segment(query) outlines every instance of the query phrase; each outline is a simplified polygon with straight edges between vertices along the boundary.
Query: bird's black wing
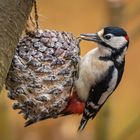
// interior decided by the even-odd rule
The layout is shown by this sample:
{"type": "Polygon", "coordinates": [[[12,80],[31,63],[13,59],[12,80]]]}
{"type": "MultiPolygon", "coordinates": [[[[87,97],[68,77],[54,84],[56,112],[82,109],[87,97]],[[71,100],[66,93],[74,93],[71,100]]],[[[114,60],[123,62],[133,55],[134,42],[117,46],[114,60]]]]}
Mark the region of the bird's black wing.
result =
{"type": "Polygon", "coordinates": [[[86,103],[85,108],[82,119],[80,123],[80,125],[78,129],[78,130],[82,131],[80,130],[83,130],[86,125],[87,121],[91,118],[93,119],[96,115],[104,103],[100,105],[99,103],[98,105],[98,102],[100,99],[103,93],[106,92],[109,86],[110,85],[108,85],[111,79],[112,79],[112,75],[114,70],[114,66],[110,66],[105,77],[98,83],[93,87],[91,87],[88,99],[86,103]]]}

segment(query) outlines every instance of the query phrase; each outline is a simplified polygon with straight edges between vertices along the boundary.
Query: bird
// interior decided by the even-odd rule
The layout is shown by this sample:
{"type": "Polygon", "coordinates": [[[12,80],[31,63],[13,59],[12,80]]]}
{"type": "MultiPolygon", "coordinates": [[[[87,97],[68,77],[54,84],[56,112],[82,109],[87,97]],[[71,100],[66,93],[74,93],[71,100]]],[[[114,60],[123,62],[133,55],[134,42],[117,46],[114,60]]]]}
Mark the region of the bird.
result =
{"type": "Polygon", "coordinates": [[[74,85],[75,89],[75,93],[73,97],[71,98],[68,106],[64,114],[82,114],[82,118],[78,129],[80,131],[84,130],[85,127],[89,119],[94,119],[97,114],[108,98],[115,90],[121,81],[124,70],[125,62],[125,56],[128,48],[129,42],[129,38],[127,33],[124,29],[120,27],[108,26],[109,27],[105,27],[96,33],[81,34],[80,37],[83,40],[89,41],[97,43],[97,47],[92,49],[86,54],[81,59],[78,64],[78,78],[75,82],[74,85]]]}

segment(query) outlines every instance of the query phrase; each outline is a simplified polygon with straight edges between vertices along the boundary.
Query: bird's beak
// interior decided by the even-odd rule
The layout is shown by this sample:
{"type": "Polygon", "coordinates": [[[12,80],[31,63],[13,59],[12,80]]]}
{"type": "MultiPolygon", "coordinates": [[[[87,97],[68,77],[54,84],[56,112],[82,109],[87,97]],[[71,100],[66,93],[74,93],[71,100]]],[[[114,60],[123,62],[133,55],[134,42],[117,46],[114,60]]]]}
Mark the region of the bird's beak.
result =
{"type": "Polygon", "coordinates": [[[101,40],[97,33],[95,34],[80,34],[81,39],[89,41],[93,41],[99,43],[100,43],[101,40]]]}

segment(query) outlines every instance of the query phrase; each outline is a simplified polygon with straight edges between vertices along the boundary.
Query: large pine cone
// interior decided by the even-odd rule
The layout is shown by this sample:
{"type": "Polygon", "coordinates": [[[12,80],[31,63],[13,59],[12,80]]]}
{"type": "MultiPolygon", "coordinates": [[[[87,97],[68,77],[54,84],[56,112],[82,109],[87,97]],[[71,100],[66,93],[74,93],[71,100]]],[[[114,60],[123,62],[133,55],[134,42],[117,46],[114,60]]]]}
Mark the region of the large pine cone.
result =
{"type": "Polygon", "coordinates": [[[6,86],[9,91],[8,96],[12,99],[17,101],[13,105],[13,109],[20,109],[20,113],[22,113],[25,119],[27,119],[26,125],[28,125],[41,120],[49,118],[53,118],[57,117],[62,110],[64,110],[67,105],[69,96],[70,96],[74,81],[76,77],[77,71],[77,64],[79,60],[80,49],[79,48],[79,40],[72,35],[71,33],[54,31],[46,30],[38,30],[33,33],[29,33],[29,34],[20,39],[8,74],[6,82],[6,86]]]}

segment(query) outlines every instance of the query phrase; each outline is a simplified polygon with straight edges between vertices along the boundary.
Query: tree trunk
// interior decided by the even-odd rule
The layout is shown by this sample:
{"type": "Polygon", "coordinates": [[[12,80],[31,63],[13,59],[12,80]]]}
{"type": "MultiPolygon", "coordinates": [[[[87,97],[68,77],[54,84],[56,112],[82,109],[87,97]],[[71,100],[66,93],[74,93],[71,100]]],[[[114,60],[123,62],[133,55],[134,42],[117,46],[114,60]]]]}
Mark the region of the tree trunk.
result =
{"type": "Polygon", "coordinates": [[[20,36],[24,27],[26,21],[31,11],[33,3],[34,0],[0,0],[0,92],[5,81],[6,76],[10,66],[14,52],[20,36]]]}

